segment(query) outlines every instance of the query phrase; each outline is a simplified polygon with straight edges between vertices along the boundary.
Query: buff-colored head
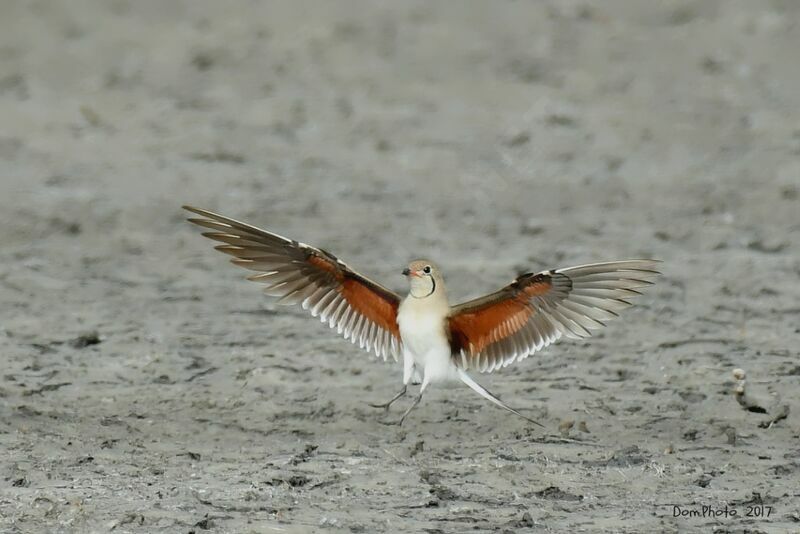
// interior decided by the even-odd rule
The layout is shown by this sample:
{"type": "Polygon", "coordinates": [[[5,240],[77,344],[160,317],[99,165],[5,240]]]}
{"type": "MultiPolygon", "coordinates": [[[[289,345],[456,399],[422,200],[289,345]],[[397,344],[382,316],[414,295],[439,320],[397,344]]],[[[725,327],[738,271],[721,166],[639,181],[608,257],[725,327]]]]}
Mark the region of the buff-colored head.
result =
{"type": "Polygon", "coordinates": [[[443,294],[444,290],[444,286],[441,274],[437,266],[428,260],[422,259],[411,261],[407,268],[403,270],[403,274],[408,278],[411,295],[416,298],[426,298],[434,295],[443,294]]]}

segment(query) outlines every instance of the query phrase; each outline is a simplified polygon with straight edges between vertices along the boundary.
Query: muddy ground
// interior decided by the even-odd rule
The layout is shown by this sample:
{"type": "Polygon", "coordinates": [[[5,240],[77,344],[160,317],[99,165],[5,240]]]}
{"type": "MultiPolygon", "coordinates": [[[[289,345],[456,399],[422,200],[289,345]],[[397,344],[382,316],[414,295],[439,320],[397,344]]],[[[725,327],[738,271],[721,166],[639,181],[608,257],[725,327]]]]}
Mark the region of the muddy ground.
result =
{"type": "Polygon", "coordinates": [[[0,7],[0,530],[4,532],[559,532],[787,532],[800,529],[800,257],[800,3],[791,1],[539,2],[163,2],[105,1],[47,2],[7,0],[0,7]],[[496,289],[521,271],[640,256],[662,258],[664,276],[623,318],[587,342],[564,342],[482,381],[511,404],[546,424],[543,430],[488,404],[466,388],[434,389],[402,428],[381,425],[388,416],[365,405],[386,399],[400,387],[401,366],[377,363],[296,308],[278,308],[183,220],[180,204],[197,204],[325,248],[394,289],[405,289],[399,272],[410,257],[432,256],[444,269],[453,302],[496,289]],[[745,369],[749,411],[734,399],[734,368],[745,369]],[[710,506],[728,516],[674,517],[675,504],[686,514],[710,506]]]}

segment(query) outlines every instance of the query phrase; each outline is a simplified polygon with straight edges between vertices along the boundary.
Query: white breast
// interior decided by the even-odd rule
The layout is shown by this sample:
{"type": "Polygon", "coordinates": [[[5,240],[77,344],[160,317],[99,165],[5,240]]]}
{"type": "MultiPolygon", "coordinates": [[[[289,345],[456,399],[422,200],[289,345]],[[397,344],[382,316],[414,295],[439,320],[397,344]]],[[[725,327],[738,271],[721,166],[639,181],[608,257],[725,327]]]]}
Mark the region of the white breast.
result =
{"type": "Polygon", "coordinates": [[[440,314],[415,311],[408,308],[401,308],[398,314],[398,323],[403,344],[413,353],[421,356],[432,349],[440,347],[442,343],[447,341],[444,329],[444,319],[440,314]]]}
{"type": "Polygon", "coordinates": [[[417,366],[422,369],[427,381],[436,381],[450,376],[451,358],[450,347],[445,328],[446,317],[449,310],[446,301],[443,303],[410,297],[401,304],[397,318],[404,349],[409,352],[417,366]]]}

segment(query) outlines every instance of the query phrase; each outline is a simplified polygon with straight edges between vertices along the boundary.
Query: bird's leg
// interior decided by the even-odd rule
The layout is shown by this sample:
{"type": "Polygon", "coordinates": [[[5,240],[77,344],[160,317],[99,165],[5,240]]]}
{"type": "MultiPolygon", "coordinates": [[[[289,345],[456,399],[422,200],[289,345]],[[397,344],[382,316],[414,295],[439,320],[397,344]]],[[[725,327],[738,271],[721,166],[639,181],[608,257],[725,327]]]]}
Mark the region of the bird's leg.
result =
{"type": "Polygon", "coordinates": [[[394,402],[404,396],[407,392],[408,383],[411,381],[415,373],[415,366],[413,356],[408,352],[404,350],[403,359],[404,367],[403,386],[402,390],[386,403],[378,404],[368,403],[369,406],[377,408],[383,408],[387,411],[394,402]]]}
{"type": "Polygon", "coordinates": [[[369,406],[376,408],[384,408],[387,412],[391,405],[396,401],[402,397],[407,394],[407,384],[404,384],[403,388],[391,399],[388,402],[379,404],[368,403],[369,406]]]}
{"type": "Polygon", "coordinates": [[[403,414],[399,420],[391,422],[382,422],[382,424],[389,425],[398,425],[398,426],[402,425],[404,421],[411,411],[418,405],[422,398],[423,394],[421,391],[420,394],[416,396],[413,402],[403,414]]]}
{"type": "MultiPolygon", "coordinates": [[[[412,354],[404,350],[404,375],[403,380],[404,386],[401,392],[399,393],[385,405],[387,410],[389,405],[407,393],[407,386],[409,382],[416,383],[416,379],[421,378],[417,370],[412,354]]],[[[391,422],[384,422],[381,424],[391,425],[396,424],[401,425],[409,414],[419,403],[428,384],[424,379],[422,382],[420,392],[411,405],[403,414],[399,421],[391,422]]]]}
{"type": "Polygon", "coordinates": [[[411,405],[404,413],[400,419],[397,424],[401,426],[405,419],[414,408],[418,405],[421,400],[423,395],[421,391],[420,394],[416,397],[411,405]]]}

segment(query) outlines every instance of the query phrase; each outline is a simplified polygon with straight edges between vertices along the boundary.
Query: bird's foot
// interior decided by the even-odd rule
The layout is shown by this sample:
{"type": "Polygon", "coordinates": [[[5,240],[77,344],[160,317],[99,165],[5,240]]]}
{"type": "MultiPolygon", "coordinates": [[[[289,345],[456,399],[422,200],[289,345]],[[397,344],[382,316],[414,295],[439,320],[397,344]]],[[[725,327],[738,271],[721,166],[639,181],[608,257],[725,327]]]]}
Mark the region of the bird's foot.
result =
{"type": "Polygon", "coordinates": [[[418,405],[422,398],[422,393],[420,393],[414,400],[407,410],[406,410],[398,421],[380,421],[380,423],[389,426],[398,425],[396,426],[401,426],[411,411],[418,405]]]}
{"type": "Polygon", "coordinates": [[[377,421],[381,424],[385,426],[401,426],[403,423],[404,419],[398,419],[400,420],[386,421],[377,421]]]}
{"type": "Polygon", "coordinates": [[[387,402],[388,403],[379,404],[367,403],[367,405],[373,408],[379,409],[383,409],[388,412],[391,405],[391,403],[387,402]]]}
{"type": "Polygon", "coordinates": [[[387,402],[378,404],[370,403],[366,403],[370,406],[374,408],[382,408],[386,411],[388,411],[391,405],[400,398],[406,394],[407,390],[407,385],[404,385],[403,389],[399,392],[391,399],[387,402]]]}
{"type": "Polygon", "coordinates": [[[399,420],[387,421],[379,421],[379,423],[384,425],[387,426],[402,426],[407,416],[411,410],[409,409],[399,420]]]}

